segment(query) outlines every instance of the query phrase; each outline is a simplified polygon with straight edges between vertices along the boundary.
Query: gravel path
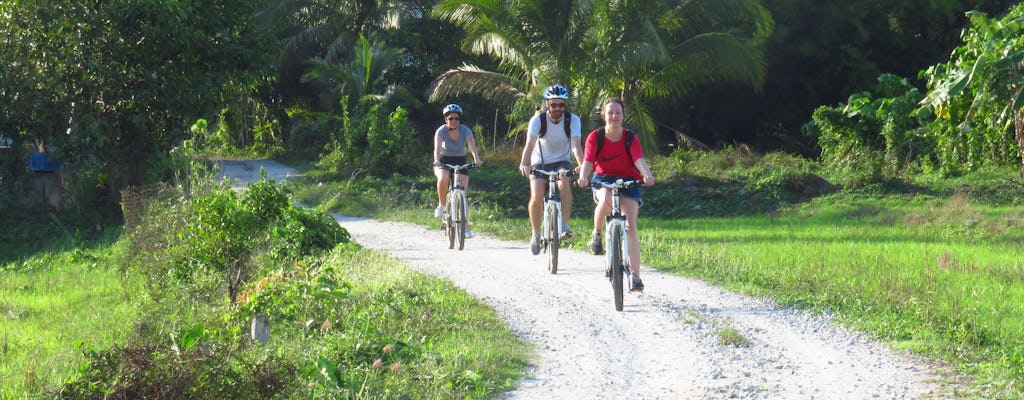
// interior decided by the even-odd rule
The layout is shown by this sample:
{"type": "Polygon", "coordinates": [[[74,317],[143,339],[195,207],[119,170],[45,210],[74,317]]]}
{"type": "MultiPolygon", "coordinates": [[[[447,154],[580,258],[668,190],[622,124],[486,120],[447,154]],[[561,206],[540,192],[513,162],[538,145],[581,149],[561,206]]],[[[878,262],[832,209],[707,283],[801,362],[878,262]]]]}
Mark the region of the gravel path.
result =
{"type": "MultiPolygon", "coordinates": [[[[603,273],[603,258],[563,248],[557,276],[547,272],[545,255],[533,256],[524,241],[504,241],[482,235],[467,240],[465,251],[449,250],[441,230],[409,224],[340,217],[339,221],[363,247],[389,252],[420,271],[448,279],[494,308],[516,334],[536,344],[539,353],[524,380],[503,397],[510,399],[585,399],[608,398],[653,399],[883,399],[951,398],[945,378],[933,364],[898,352],[859,333],[835,327],[828,318],[777,306],[771,302],[726,291],[699,281],[677,277],[642,268],[646,292],[626,294],[624,311],[614,311],[610,286],[603,273]],[[748,343],[741,345],[722,344],[721,330],[736,332],[748,343]]],[[[225,163],[224,174],[244,180],[260,169],[244,163],[233,167],[225,163]]],[[[292,173],[280,164],[262,161],[270,176],[284,180],[292,173]]]]}

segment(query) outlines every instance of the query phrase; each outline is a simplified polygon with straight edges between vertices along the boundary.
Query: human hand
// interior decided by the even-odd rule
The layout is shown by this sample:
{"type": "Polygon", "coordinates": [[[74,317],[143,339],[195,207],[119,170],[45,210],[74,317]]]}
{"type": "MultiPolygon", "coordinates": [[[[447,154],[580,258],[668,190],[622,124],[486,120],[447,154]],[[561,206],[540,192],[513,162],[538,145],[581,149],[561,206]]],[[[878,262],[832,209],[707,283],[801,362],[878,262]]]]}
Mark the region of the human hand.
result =
{"type": "Polygon", "coordinates": [[[526,164],[522,164],[518,167],[520,171],[523,176],[528,176],[530,172],[530,166],[526,164]]]}
{"type": "Polygon", "coordinates": [[[642,178],[642,184],[645,186],[653,186],[655,183],[655,178],[651,175],[647,175],[642,178]]]}

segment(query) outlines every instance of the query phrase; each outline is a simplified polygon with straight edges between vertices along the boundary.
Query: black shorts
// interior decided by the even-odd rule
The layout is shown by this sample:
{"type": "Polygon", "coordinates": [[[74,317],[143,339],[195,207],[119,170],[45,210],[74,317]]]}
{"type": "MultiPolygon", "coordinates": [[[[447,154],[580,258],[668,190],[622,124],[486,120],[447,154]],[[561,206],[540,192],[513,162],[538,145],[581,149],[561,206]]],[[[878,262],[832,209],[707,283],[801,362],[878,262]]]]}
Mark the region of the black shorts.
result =
{"type": "MultiPolygon", "coordinates": [[[[446,156],[442,155],[440,159],[440,164],[462,165],[467,164],[467,156],[446,156]]],[[[460,171],[460,175],[469,176],[469,169],[464,169],[460,171]]],[[[450,169],[442,166],[444,168],[450,171],[450,169]]]]}
{"type": "MultiPolygon", "coordinates": [[[[539,169],[549,171],[556,171],[560,169],[573,170],[573,165],[571,161],[563,161],[561,162],[550,163],[542,164],[535,164],[531,166],[534,169],[539,169]]],[[[542,174],[534,172],[533,171],[532,176],[535,179],[541,179],[546,180],[548,179],[547,175],[542,174]]]]}

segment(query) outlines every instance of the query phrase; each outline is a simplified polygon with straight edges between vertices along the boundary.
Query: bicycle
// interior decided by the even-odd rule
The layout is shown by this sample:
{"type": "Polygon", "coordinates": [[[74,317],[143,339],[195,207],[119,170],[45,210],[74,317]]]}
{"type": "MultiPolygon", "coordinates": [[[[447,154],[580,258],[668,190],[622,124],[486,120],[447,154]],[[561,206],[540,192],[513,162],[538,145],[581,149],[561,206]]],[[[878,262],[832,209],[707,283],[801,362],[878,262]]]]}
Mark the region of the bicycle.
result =
{"type": "Polygon", "coordinates": [[[612,189],[612,212],[606,217],[605,232],[606,266],[610,274],[609,278],[613,288],[615,310],[620,312],[623,308],[623,279],[629,282],[629,289],[632,290],[631,272],[628,260],[628,254],[629,246],[626,234],[629,228],[626,217],[621,211],[619,190],[629,188],[640,185],[640,181],[632,179],[619,179],[612,183],[595,182],[591,185],[612,189]]]}
{"type": "Polygon", "coordinates": [[[531,172],[548,176],[548,189],[546,197],[544,198],[541,245],[544,251],[548,253],[548,269],[552,275],[557,273],[558,257],[562,232],[560,232],[562,224],[562,212],[560,196],[558,189],[558,180],[560,176],[570,177],[574,174],[572,170],[560,169],[552,171],[533,168],[531,172]]]}
{"type": "Polygon", "coordinates": [[[472,163],[458,165],[443,163],[438,166],[446,168],[453,172],[449,178],[447,193],[447,200],[442,217],[442,227],[447,237],[449,245],[449,249],[453,249],[457,242],[459,250],[463,250],[465,241],[468,221],[468,207],[466,199],[465,189],[459,184],[460,172],[470,170],[476,166],[472,163]]]}

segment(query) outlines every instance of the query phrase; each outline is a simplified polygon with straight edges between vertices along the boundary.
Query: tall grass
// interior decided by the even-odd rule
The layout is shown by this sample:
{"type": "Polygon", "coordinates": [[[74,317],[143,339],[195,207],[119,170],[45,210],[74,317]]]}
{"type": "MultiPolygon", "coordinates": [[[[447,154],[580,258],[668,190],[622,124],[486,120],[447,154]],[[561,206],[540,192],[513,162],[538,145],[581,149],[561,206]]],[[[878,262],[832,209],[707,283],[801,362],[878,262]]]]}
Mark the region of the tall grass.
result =
{"type": "Polygon", "coordinates": [[[79,346],[106,347],[124,341],[132,330],[133,316],[137,310],[133,304],[125,299],[117,270],[106,263],[108,248],[102,247],[95,249],[74,249],[30,257],[20,263],[0,269],[0,347],[0,398],[9,399],[27,397],[58,385],[74,375],[77,369],[85,360],[79,346]]]}
{"type": "MultiPolygon", "coordinates": [[[[0,398],[95,398],[99,397],[136,398],[170,397],[187,398],[484,398],[505,390],[520,376],[531,353],[528,344],[516,338],[487,306],[447,282],[413,272],[397,260],[347,243],[322,249],[330,227],[338,228],[332,217],[324,221],[313,210],[298,211],[280,198],[286,192],[263,180],[241,195],[207,185],[190,196],[170,195],[128,235],[89,247],[81,245],[65,251],[45,245],[10,258],[16,261],[0,267],[0,398]],[[252,316],[260,313],[270,316],[272,337],[266,345],[256,344],[247,336],[252,316]],[[218,261],[245,261],[244,273],[227,282],[218,261]],[[232,252],[230,257],[219,257],[226,249],[232,252]],[[225,296],[236,289],[238,296],[225,296]]],[[[26,233],[42,222],[5,227],[26,233]]]]}
{"type": "Polygon", "coordinates": [[[1017,208],[974,205],[962,195],[946,199],[883,199],[840,195],[820,199],[778,215],[731,218],[701,218],[666,221],[653,219],[642,220],[645,262],[662,269],[707,280],[790,304],[835,313],[846,323],[868,331],[900,347],[951,360],[964,372],[979,377],[978,387],[994,386],[985,396],[1020,398],[1024,365],[1021,349],[1024,345],[1024,233],[1024,218],[1017,208]]]}
{"type": "MultiPolygon", "coordinates": [[[[842,322],[907,350],[945,360],[974,381],[968,392],[957,395],[975,398],[1024,398],[1024,227],[1022,184],[1013,171],[985,171],[958,178],[923,176],[862,183],[857,189],[846,191],[832,183],[847,180],[811,161],[780,154],[759,155],[744,147],[711,153],[683,152],[648,159],[660,183],[643,191],[645,201],[639,225],[644,264],[673,273],[695,277],[755,295],[774,298],[783,304],[833,314],[842,322]]],[[[473,171],[470,221],[476,231],[525,241],[529,227],[526,217],[527,183],[515,170],[519,158],[508,156],[503,164],[491,156],[486,167],[473,171]]],[[[404,184],[387,188],[401,195],[381,197],[366,215],[431,225],[432,179],[426,171],[421,178],[421,197],[404,194],[415,185],[404,184]]],[[[572,225],[576,232],[590,231],[592,206],[589,191],[577,189],[572,225]]],[[[316,188],[322,194],[359,192],[359,182],[346,182],[344,188],[330,182],[316,188]]],[[[586,235],[578,235],[567,246],[584,246],[586,235]]]]}

